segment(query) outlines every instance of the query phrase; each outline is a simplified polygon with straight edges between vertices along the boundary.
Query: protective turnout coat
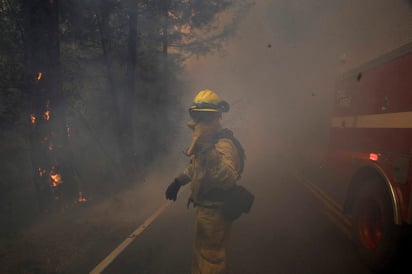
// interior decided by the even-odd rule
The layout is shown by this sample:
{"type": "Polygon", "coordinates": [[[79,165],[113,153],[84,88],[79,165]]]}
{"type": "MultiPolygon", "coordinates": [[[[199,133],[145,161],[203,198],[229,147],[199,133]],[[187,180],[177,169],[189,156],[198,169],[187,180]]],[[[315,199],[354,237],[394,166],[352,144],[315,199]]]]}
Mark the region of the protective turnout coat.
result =
{"type": "Polygon", "coordinates": [[[224,219],[221,213],[221,207],[223,204],[221,193],[233,187],[240,176],[239,174],[243,164],[239,150],[230,138],[217,137],[222,130],[221,125],[218,122],[206,124],[188,124],[194,130],[192,143],[187,152],[190,156],[190,163],[179,177],[185,183],[191,181],[192,194],[190,200],[196,208],[196,218],[194,248],[194,254],[192,270],[192,274],[222,274],[227,273],[226,249],[230,230],[231,222],[224,219]]]}

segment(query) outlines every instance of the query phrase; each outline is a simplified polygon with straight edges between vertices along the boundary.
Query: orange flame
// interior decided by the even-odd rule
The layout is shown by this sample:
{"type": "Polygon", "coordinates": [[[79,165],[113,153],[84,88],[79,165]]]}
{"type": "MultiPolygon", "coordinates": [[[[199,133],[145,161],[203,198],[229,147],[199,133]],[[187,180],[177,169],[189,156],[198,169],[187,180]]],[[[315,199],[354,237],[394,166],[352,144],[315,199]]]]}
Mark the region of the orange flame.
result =
{"type": "Polygon", "coordinates": [[[184,34],[189,34],[191,31],[191,26],[188,24],[184,25],[180,28],[180,31],[184,34]]]}
{"type": "Polygon", "coordinates": [[[35,124],[36,120],[36,118],[35,114],[30,114],[30,120],[32,124],[35,124]]]}
{"type": "Polygon", "coordinates": [[[40,81],[42,77],[42,72],[38,72],[37,79],[37,81],[40,81]]]}
{"type": "Polygon", "coordinates": [[[87,201],[87,199],[83,196],[82,192],[79,192],[78,200],[76,200],[80,203],[83,203],[87,201]]]}
{"type": "Polygon", "coordinates": [[[38,170],[40,178],[41,177],[44,175],[45,171],[45,170],[39,167],[38,170]]]}
{"type": "Polygon", "coordinates": [[[52,170],[49,175],[52,181],[52,186],[55,187],[56,187],[63,182],[60,174],[55,172],[55,171],[52,170]]]}
{"type": "Polygon", "coordinates": [[[48,110],[44,112],[44,119],[48,121],[50,120],[50,111],[48,110]]]}

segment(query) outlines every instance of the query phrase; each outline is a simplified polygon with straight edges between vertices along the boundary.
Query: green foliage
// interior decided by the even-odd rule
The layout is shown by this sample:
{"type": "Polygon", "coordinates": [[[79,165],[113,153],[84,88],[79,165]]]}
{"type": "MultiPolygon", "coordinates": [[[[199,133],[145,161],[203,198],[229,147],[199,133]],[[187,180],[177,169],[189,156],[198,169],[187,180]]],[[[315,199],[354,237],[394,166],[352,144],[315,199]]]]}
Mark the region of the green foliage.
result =
{"type": "Polygon", "coordinates": [[[21,109],[22,94],[21,90],[23,86],[23,66],[22,35],[16,15],[20,15],[19,7],[15,1],[2,1],[0,5],[0,76],[0,127],[3,129],[12,127],[14,123],[18,120],[21,109]]]}

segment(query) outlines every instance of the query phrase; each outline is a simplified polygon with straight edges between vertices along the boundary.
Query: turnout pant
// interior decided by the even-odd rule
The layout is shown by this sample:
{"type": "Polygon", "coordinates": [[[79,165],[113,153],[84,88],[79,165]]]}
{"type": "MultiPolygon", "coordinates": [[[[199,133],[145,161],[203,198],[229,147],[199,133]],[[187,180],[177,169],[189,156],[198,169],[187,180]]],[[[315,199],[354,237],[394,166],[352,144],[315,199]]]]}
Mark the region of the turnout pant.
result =
{"type": "Polygon", "coordinates": [[[192,274],[228,274],[227,261],[227,246],[232,223],[224,220],[219,208],[213,208],[197,207],[196,210],[195,235],[194,244],[194,252],[192,268],[192,274]]]}

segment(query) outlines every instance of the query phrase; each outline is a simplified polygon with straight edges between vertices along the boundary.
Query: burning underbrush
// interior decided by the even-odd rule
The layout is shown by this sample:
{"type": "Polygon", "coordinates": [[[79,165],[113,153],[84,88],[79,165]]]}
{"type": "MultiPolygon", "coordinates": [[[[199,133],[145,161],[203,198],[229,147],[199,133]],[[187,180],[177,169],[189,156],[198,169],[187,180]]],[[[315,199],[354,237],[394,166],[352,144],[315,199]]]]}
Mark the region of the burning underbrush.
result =
{"type": "Polygon", "coordinates": [[[153,177],[137,184],[132,187],[114,195],[110,198],[99,201],[89,200],[81,193],[79,193],[78,202],[82,206],[74,206],[62,211],[56,211],[45,215],[33,225],[27,227],[14,238],[0,246],[0,273],[87,273],[154,211],[165,202],[164,197],[164,190],[168,180],[153,177]]]}

